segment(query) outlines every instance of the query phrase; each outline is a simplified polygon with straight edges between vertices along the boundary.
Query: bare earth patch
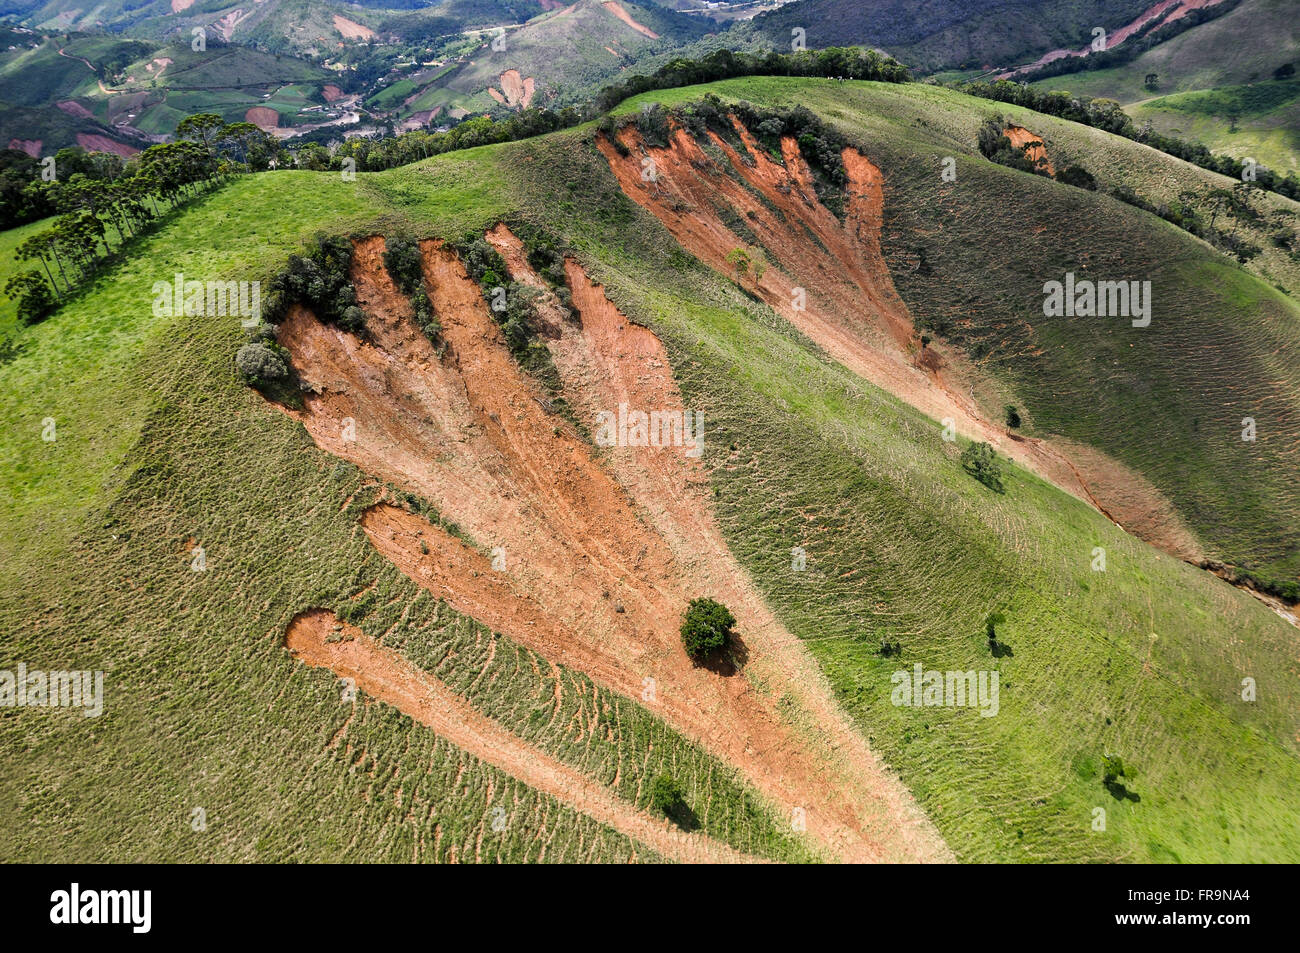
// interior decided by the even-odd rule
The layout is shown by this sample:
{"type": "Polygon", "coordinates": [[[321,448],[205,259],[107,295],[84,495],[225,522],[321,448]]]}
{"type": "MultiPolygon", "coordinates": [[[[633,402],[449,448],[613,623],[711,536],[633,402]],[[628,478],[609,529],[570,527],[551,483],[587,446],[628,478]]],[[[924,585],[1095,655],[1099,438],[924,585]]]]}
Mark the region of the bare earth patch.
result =
{"type": "Polygon", "coordinates": [[[500,91],[490,87],[488,91],[496,100],[513,108],[528,108],[533,98],[535,90],[535,77],[522,77],[519,71],[514,69],[509,69],[502,73],[499,78],[501,86],[500,91]]]}
{"type": "Polygon", "coordinates": [[[57,107],[64,112],[77,118],[86,119],[93,118],[93,115],[89,109],[74,100],[66,100],[55,103],[57,107]]]}
{"type": "Polygon", "coordinates": [[[371,29],[335,13],[333,20],[334,28],[346,39],[352,39],[369,40],[375,38],[375,32],[371,29]]]}
{"type": "Polygon", "coordinates": [[[249,122],[268,132],[276,130],[279,126],[280,114],[273,108],[262,106],[256,106],[248,109],[245,114],[245,121],[249,122]]]}
{"type": "MultiPolygon", "coordinates": [[[[421,519],[390,506],[372,507],[361,523],[371,542],[410,578],[481,622],[631,698],[640,698],[648,677],[657,685],[653,710],[736,768],[787,817],[803,808],[809,837],[829,856],[849,860],[950,860],[952,855],[901,784],[880,764],[839,709],[821,672],[797,639],[774,620],[721,540],[707,508],[699,466],[676,449],[614,451],[604,465],[569,423],[546,410],[541,390],[514,362],[480,291],[449,248],[425,242],[424,279],[448,349],[442,359],[410,320],[410,307],[381,266],[382,239],[358,242],[353,275],[368,322],[367,342],[322,324],[298,307],[279,331],[300,376],[312,389],[298,417],[321,447],[425,498],[485,548],[503,546],[507,569],[494,572],[484,555],[421,519]],[[718,597],[735,611],[746,660],[738,672],[719,672],[691,665],[680,644],[678,625],[690,597],[718,597]],[[344,439],[346,418],[354,421],[355,438],[344,439]]],[[[556,314],[560,336],[551,342],[567,393],[583,412],[622,399],[657,410],[682,404],[661,345],[647,329],[632,326],[572,262],[567,265],[579,321],[556,314]]],[[[508,233],[496,229],[493,240],[509,244],[508,233]]]]}
{"type": "Polygon", "coordinates": [[[1024,150],[1026,157],[1032,161],[1044,160],[1047,172],[1054,175],[1055,171],[1047,155],[1046,149],[1041,138],[1023,127],[1016,125],[1009,125],[1003,132],[1016,148],[1024,150]],[[1035,143],[1030,149],[1023,149],[1031,143],[1035,143]]]}
{"type": "MultiPolygon", "coordinates": [[[[1111,50],[1139,31],[1162,14],[1169,11],[1160,24],[1168,24],[1182,18],[1193,10],[1215,5],[1222,0],[1160,0],[1128,23],[1107,32],[1105,49],[1111,50]]],[[[1068,56],[1087,56],[1092,50],[1090,45],[1080,49],[1058,49],[1050,51],[1029,65],[1001,73],[995,78],[1000,79],[1010,78],[1021,72],[1026,72],[1068,56]]]]}
{"type": "Polygon", "coordinates": [[[628,12],[615,0],[605,0],[602,6],[620,20],[641,34],[651,39],[658,39],[659,35],[647,27],[634,20],[628,12]]]}
{"type": "Polygon", "coordinates": [[[79,146],[89,152],[95,151],[112,153],[127,158],[138,153],[140,149],[126,144],[120,143],[101,135],[82,133],[76,133],[76,140],[79,146]]]}
{"type": "Polygon", "coordinates": [[[848,209],[843,223],[817,200],[811,172],[792,138],[783,140],[781,163],[770,157],[738,120],[732,118],[747,153],[743,158],[726,140],[710,132],[711,141],[754,192],[726,174],[684,129],[674,128],[667,148],[649,147],[633,126],[617,133],[628,154],[624,157],[604,135],[597,142],[626,194],[655,215],[686,251],[750,289],[841,364],[937,421],[952,420],[961,435],[989,443],[1001,453],[1118,522],[1125,515],[1148,540],[1185,559],[1199,549],[1181,521],[1164,525],[1159,520],[1175,511],[1151,484],[1096,450],[1076,457],[1056,442],[1015,436],[985,415],[969,392],[978,372],[957,353],[935,347],[921,348],[906,307],[896,292],[879,244],[883,204],[883,176],[867,157],[851,147],[841,154],[848,177],[848,209]],[[722,221],[716,202],[727,203],[768,250],[781,256],[756,279],[753,272],[739,277],[726,254],[747,244],[722,221]],[[654,159],[654,181],[642,180],[642,159],[654,159]],[[806,308],[795,308],[796,288],[806,289],[806,308]],[[807,241],[807,231],[817,236],[817,243],[807,241]]]}

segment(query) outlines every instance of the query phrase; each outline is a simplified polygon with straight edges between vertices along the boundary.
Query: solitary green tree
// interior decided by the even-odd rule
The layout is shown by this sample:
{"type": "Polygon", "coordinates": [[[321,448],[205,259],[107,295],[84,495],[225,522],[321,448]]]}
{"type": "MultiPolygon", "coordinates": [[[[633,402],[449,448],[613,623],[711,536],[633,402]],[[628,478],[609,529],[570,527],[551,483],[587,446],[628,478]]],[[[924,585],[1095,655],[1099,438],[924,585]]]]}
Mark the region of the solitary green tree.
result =
{"type": "Polygon", "coordinates": [[[979,442],[968,445],[961,455],[961,466],[973,477],[997,493],[1005,492],[1001,477],[1001,470],[998,464],[994,450],[988,443],[979,442]]]}
{"type": "Polygon", "coordinates": [[[749,269],[751,261],[749,253],[743,248],[737,248],[733,249],[727,253],[726,260],[736,271],[738,281],[742,279],[749,269]]]}
{"type": "Polygon", "coordinates": [[[653,780],[650,789],[652,808],[670,818],[679,813],[685,805],[685,798],[683,790],[679,784],[670,774],[659,774],[653,780]]]}
{"type": "Polygon", "coordinates": [[[700,662],[711,654],[725,649],[730,645],[736,620],[733,614],[724,605],[709,598],[696,598],[690,603],[681,626],[681,637],[688,656],[694,661],[700,662]]]}

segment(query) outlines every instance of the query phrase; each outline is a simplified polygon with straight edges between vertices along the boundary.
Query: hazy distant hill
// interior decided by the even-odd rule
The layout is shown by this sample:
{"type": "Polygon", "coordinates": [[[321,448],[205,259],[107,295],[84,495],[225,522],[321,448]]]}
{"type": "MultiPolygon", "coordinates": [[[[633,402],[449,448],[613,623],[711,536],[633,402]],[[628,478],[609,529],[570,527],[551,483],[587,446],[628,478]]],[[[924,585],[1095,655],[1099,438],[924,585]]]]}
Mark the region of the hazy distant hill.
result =
{"type": "Polygon", "coordinates": [[[778,46],[788,47],[794,29],[803,28],[809,48],[860,43],[880,47],[915,69],[968,68],[1017,62],[1060,47],[1086,46],[1094,26],[1126,23],[1152,5],[1151,0],[882,0],[868,4],[855,0],[801,0],[755,18],[753,26],[778,46]]]}

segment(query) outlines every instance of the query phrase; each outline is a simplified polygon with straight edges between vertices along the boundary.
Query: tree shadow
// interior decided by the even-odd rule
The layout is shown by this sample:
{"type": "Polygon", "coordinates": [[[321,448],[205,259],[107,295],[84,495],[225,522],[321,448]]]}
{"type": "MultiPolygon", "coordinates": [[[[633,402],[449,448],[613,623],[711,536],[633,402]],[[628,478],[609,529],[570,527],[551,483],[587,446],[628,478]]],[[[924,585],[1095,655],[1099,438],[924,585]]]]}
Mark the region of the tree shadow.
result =
{"type": "Polygon", "coordinates": [[[1000,641],[994,640],[989,643],[990,650],[994,658],[1002,659],[1000,658],[1014,657],[1014,652],[1011,646],[1000,641]]]}
{"type": "Polygon", "coordinates": [[[722,677],[730,677],[736,675],[748,661],[749,655],[747,647],[742,639],[733,632],[727,647],[713,651],[701,659],[695,662],[696,667],[702,667],[722,677]]]}
{"type": "Polygon", "coordinates": [[[664,811],[667,818],[684,831],[691,832],[698,830],[701,825],[698,816],[688,804],[682,799],[664,811]]]}
{"type": "Polygon", "coordinates": [[[1120,782],[1116,780],[1111,780],[1102,782],[1113,798],[1118,801],[1126,800],[1136,803],[1141,803],[1141,797],[1135,792],[1129,790],[1120,782]]]}
{"type": "Polygon", "coordinates": [[[26,349],[26,344],[23,342],[18,342],[10,338],[0,337],[0,366],[6,365],[14,360],[22,354],[26,349]]]}

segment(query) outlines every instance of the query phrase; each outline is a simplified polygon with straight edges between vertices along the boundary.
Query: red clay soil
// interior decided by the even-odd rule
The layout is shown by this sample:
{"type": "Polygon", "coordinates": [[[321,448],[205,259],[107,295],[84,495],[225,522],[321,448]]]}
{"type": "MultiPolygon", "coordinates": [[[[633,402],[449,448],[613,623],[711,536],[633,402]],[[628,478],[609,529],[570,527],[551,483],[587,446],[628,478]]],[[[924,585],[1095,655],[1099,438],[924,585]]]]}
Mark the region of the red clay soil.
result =
{"type": "Polygon", "coordinates": [[[105,152],[115,154],[124,158],[128,158],[139,153],[140,149],[123,143],[117,142],[107,137],[97,134],[77,133],[75,137],[78,145],[83,149],[89,152],[105,152]]]}
{"type": "Polygon", "coordinates": [[[634,20],[628,12],[615,0],[606,0],[602,4],[607,11],[641,34],[651,39],[658,39],[659,35],[647,27],[634,20]]]}
{"type": "Polygon", "coordinates": [[[1003,131],[1014,147],[1022,149],[1031,143],[1037,144],[1025,151],[1026,157],[1032,161],[1037,162],[1041,158],[1045,163],[1045,167],[1048,173],[1054,175],[1055,170],[1047,155],[1046,149],[1041,138],[1023,127],[1014,124],[1009,126],[1003,131]]]}
{"type": "MultiPolygon", "coordinates": [[[[1166,11],[1170,11],[1161,22],[1161,26],[1177,21],[1193,10],[1215,5],[1223,0],[1160,0],[1127,24],[1106,33],[1106,50],[1112,50],[1166,11]]],[[[1013,77],[1018,73],[1029,71],[1046,64],[1068,56],[1088,56],[1092,51],[1091,44],[1080,49],[1058,49],[1048,52],[1029,65],[1001,73],[995,78],[1000,79],[1013,77]]]]}
{"type": "Polygon", "coordinates": [[[64,112],[77,118],[86,119],[93,118],[93,113],[84,106],[74,100],[66,100],[55,103],[57,107],[64,112]]]}
{"type": "Polygon", "coordinates": [[[273,107],[256,106],[248,109],[245,114],[244,120],[253,124],[263,131],[273,131],[279,127],[280,115],[273,107]]]}
{"type": "Polygon", "coordinates": [[[530,104],[535,90],[535,79],[531,77],[524,78],[517,69],[508,69],[499,76],[500,85],[500,93],[490,87],[489,91],[498,101],[513,107],[527,108],[530,104]]]}
{"type": "Polygon", "coordinates": [[[332,612],[316,608],[295,616],[285,632],[285,645],[294,656],[312,667],[327,668],[340,678],[350,678],[366,694],[393,706],[473,756],[655,850],[668,859],[686,862],[729,863],[755,860],[704,835],[686,833],[642,811],[612,793],[608,788],[528,743],[483,714],[447,686],[351,626],[339,621],[332,612]]]}
{"type": "MultiPolygon", "coordinates": [[[[321,324],[304,309],[294,309],[279,333],[301,378],[314,389],[298,416],[320,446],[428,499],[483,547],[504,546],[507,569],[495,573],[484,557],[419,518],[383,504],[366,513],[361,525],[375,546],[417,583],[498,631],[622,694],[638,699],[647,676],[657,680],[655,710],[674,726],[734,766],[786,816],[803,807],[811,841],[828,856],[848,860],[950,860],[951,854],[902,786],[877,762],[835,704],[823,677],[796,638],[776,625],[723,545],[707,511],[693,465],[646,448],[644,461],[614,450],[607,468],[564,420],[546,411],[541,391],[514,363],[482,296],[450,249],[425,242],[425,283],[449,349],[442,361],[410,320],[410,307],[383,270],[381,238],[357,244],[353,275],[368,322],[368,342],[321,324]],[[688,600],[710,594],[733,607],[749,657],[742,673],[729,676],[689,663],[676,629],[688,600]],[[343,439],[346,417],[355,420],[355,440],[343,439]]],[[[665,357],[647,330],[634,328],[570,265],[581,329],[557,315],[561,337],[551,342],[569,395],[584,411],[626,396],[629,402],[660,410],[681,406],[665,357]]]]}
{"type": "MultiPolygon", "coordinates": [[[[617,133],[628,154],[624,157],[604,135],[596,140],[626,194],[653,214],[689,253],[733,280],[738,277],[725,256],[747,244],[723,222],[716,203],[726,202],[771,253],[780,255],[756,281],[751,273],[739,280],[840,363],[939,422],[950,418],[964,437],[988,442],[1003,454],[1103,512],[1122,526],[1151,524],[1155,514],[1173,511],[1149,483],[1135,478],[1129,485],[1147,489],[1138,495],[1117,487],[1114,495],[1101,495],[1092,486],[1094,464],[1105,462],[1101,475],[1127,470],[1120,464],[1094,452],[1087,461],[1072,460],[1042,439],[1012,437],[1001,425],[985,417],[970,393],[978,372],[958,354],[935,346],[920,349],[909,313],[895,289],[880,247],[884,178],[867,157],[850,147],[842,155],[849,181],[847,214],[843,224],[817,200],[810,172],[792,138],[782,140],[782,162],[775,162],[733,117],[747,155],[743,159],[725,139],[709,134],[734,170],[765,197],[766,203],[722,170],[684,129],[675,127],[667,148],[649,147],[632,125],[617,133]],[[654,181],[642,180],[645,156],[654,159],[654,181]],[[794,305],[796,287],[806,290],[806,307],[800,311],[794,305]],[[823,248],[808,240],[805,227],[816,235],[823,248]]],[[[1176,527],[1151,539],[1181,539],[1188,545],[1170,551],[1184,559],[1200,555],[1188,532],[1176,527]]]]}

